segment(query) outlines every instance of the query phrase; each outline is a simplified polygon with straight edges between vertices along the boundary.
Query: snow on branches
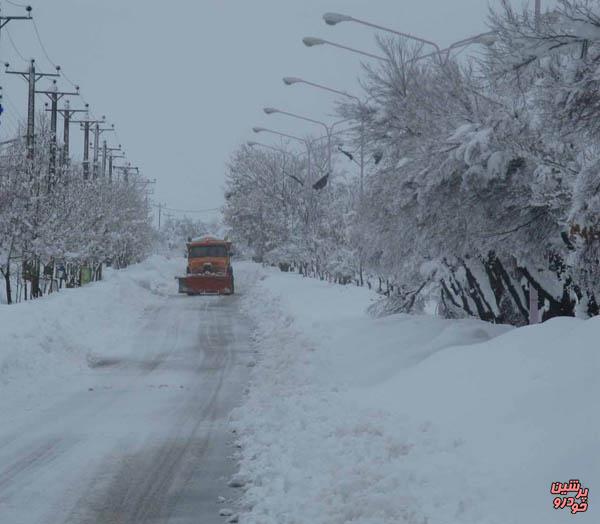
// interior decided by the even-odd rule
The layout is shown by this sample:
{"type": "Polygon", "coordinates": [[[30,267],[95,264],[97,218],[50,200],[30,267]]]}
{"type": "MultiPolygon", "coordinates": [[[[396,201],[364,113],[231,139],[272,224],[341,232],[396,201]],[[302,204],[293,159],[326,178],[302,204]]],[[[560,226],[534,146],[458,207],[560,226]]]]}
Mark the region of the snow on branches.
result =
{"type": "MultiPolygon", "coordinates": [[[[287,155],[243,148],[235,154],[230,173],[226,219],[237,234],[254,242],[262,256],[271,253],[275,259],[290,257],[323,269],[342,264],[344,272],[356,273],[357,267],[379,277],[379,285],[403,311],[433,300],[441,312],[449,316],[472,315],[491,321],[519,324],[528,322],[529,290],[536,288],[544,318],[559,315],[597,315],[596,297],[600,294],[600,147],[600,84],[600,3],[587,0],[559,0],[556,9],[536,19],[529,11],[516,12],[506,0],[489,17],[492,39],[473,58],[424,56],[428,52],[408,39],[377,39],[385,60],[365,67],[362,85],[366,92],[365,102],[340,102],[338,112],[353,121],[349,135],[350,147],[357,148],[360,138],[366,146],[365,195],[359,198],[356,176],[341,170],[333,175],[331,187],[316,194],[285,176],[287,155]]],[[[296,160],[291,169],[300,181],[307,177],[306,166],[296,160]]]]}
{"type": "Polygon", "coordinates": [[[103,177],[84,180],[81,165],[73,162],[68,168],[60,166],[53,177],[49,168],[49,132],[45,115],[40,115],[34,161],[27,159],[24,141],[19,139],[3,147],[0,163],[0,271],[4,278],[5,296],[8,303],[18,298],[12,291],[15,286],[22,286],[21,298],[34,298],[42,294],[40,279],[44,274],[50,278],[52,287],[54,279],[64,279],[66,285],[78,285],[81,276],[77,275],[67,278],[68,268],[79,269],[83,267],[99,272],[102,264],[107,262],[119,267],[141,259],[147,253],[154,236],[147,199],[141,184],[132,176],[129,181],[117,180],[111,182],[103,177]]]}

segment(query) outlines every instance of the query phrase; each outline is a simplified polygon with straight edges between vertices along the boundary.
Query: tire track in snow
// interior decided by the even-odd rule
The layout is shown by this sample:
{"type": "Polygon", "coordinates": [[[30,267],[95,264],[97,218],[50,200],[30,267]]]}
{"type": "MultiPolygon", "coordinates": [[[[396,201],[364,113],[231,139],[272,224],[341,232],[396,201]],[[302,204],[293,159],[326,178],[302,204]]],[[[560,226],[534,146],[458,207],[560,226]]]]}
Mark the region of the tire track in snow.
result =
{"type": "Polygon", "coordinates": [[[198,351],[202,356],[195,370],[198,379],[195,387],[185,400],[186,405],[174,423],[175,430],[173,436],[159,446],[152,446],[121,458],[120,464],[105,487],[95,482],[88,490],[93,496],[84,496],[77,506],[88,509],[82,514],[79,509],[74,512],[68,522],[80,524],[88,523],[109,524],[120,522],[129,524],[152,522],[167,522],[177,508],[185,504],[189,495],[185,489],[191,476],[197,475],[203,458],[211,443],[214,422],[219,418],[220,411],[219,398],[227,376],[231,372],[232,352],[230,345],[232,340],[231,300],[222,310],[219,302],[206,301],[200,313],[203,325],[198,351]]]}

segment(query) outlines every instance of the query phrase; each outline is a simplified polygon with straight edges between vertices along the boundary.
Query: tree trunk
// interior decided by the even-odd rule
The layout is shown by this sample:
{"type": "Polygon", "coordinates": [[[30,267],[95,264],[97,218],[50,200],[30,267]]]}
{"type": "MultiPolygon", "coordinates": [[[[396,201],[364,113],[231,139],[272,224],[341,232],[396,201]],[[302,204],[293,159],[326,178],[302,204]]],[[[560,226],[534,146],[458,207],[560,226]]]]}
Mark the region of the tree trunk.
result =
{"type": "Polygon", "coordinates": [[[12,294],[10,276],[10,262],[8,259],[6,267],[6,270],[0,270],[1,271],[3,275],[5,280],[6,296],[7,304],[12,304],[12,294]]]}

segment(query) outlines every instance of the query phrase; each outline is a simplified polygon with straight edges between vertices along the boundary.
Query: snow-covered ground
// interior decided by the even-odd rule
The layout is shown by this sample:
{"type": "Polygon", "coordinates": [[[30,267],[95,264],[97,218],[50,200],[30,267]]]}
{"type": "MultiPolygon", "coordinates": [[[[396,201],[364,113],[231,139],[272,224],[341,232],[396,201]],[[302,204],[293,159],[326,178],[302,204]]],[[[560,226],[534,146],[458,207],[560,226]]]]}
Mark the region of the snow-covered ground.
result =
{"type": "MultiPolygon", "coordinates": [[[[30,303],[0,307],[0,524],[80,524],[154,522],[221,524],[236,490],[226,486],[237,466],[230,457],[232,450],[228,417],[233,407],[239,404],[253,358],[248,320],[240,311],[240,296],[192,297],[178,295],[174,275],[186,267],[184,257],[169,259],[157,256],[120,272],[107,271],[106,280],[80,289],[68,290],[30,303]]],[[[237,287],[241,294],[249,292],[259,270],[255,265],[235,265],[237,287]]]]}
{"type": "Polygon", "coordinates": [[[241,476],[249,479],[243,499],[246,513],[240,522],[256,524],[400,524],[477,523],[482,524],[598,522],[600,513],[594,503],[596,490],[600,490],[599,423],[593,406],[600,395],[599,318],[585,321],[562,317],[534,327],[515,329],[472,321],[445,320],[431,317],[398,315],[376,320],[364,313],[373,296],[368,290],[338,286],[268,269],[262,281],[244,299],[246,310],[259,325],[253,339],[261,355],[244,405],[236,411],[232,421],[240,443],[241,476]],[[591,492],[588,512],[571,515],[568,509],[554,510],[551,482],[578,479],[591,492]]]}
{"type": "Polygon", "coordinates": [[[39,300],[11,305],[0,305],[0,387],[2,391],[0,403],[11,401],[13,395],[28,394],[44,381],[52,382],[81,374],[100,353],[105,358],[129,355],[135,348],[137,332],[135,328],[140,326],[148,310],[157,306],[176,289],[173,277],[184,266],[183,257],[154,256],[142,263],[121,271],[105,270],[105,280],[79,288],[64,290],[39,300]]]}
{"type": "MultiPolygon", "coordinates": [[[[148,493],[141,486],[122,499],[114,499],[111,489],[126,490],[147,476],[149,489],[175,485],[187,490],[195,508],[210,508],[203,522],[216,517],[215,500],[228,479],[218,477],[206,493],[206,479],[199,470],[193,490],[182,479],[191,473],[187,459],[178,452],[191,442],[204,446],[204,431],[212,435],[206,456],[217,465],[230,452],[223,424],[247,370],[252,368],[252,382],[242,407],[231,418],[240,444],[240,476],[247,481],[242,499],[242,521],[251,524],[526,523],[599,522],[593,494],[600,488],[599,427],[592,405],[600,393],[598,345],[600,320],[556,319],[539,326],[516,329],[482,323],[403,315],[374,320],[364,312],[375,296],[368,290],[337,286],[249,264],[237,264],[239,296],[221,299],[177,297],[173,277],[185,265],[182,258],[155,257],[121,272],[108,271],[104,281],[28,303],[0,308],[0,517],[26,516],[33,523],[44,514],[64,515],[100,507],[105,513],[142,510],[148,493]],[[573,516],[566,510],[553,510],[550,483],[578,478],[590,491],[589,511],[573,516]],[[246,328],[240,324],[239,304],[257,326],[251,343],[261,356],[254,368],[246,328]],[[154,472],[155,463],[166,448],[177,464],[154,472]],[[123,452],[138,466],[121,470],[123,452]],[[29,507],[24,503],[35,492],[39,502],[29,507]],[[198,420],[199,426],[179,425],[179,420],[198,420]]],[[[157,512],[172,503],[162,488],[150,510],[157,512]]]]}

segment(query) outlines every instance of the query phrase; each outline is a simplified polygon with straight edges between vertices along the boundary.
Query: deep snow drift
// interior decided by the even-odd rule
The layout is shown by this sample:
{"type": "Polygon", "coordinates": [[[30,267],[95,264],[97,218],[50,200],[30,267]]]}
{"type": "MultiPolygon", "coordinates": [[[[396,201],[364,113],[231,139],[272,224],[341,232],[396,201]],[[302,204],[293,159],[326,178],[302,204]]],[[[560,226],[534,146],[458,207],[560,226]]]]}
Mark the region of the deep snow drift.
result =
{"type": "Polygon", "coordinates": [[[235,412],[233,424],[239,436],[241,475],[249,480],[242,502],[248,511],[240,522],[259,524],[385,524],[510,523],[599,522],[593,494],[600,488],[599,423],[590,405],[600,394],[598,347],[600,320],[556,319],[539,326],[515,329],[472,321],[452,321],[429,317],[398,315],[382,319],[371,319],[364,311],[374,296],[367,290],[333,285],[268,269],[266,278],[245,298],[245,308],[259,326],[254,338],[261,355],[244,406],[235,412]],[[578,479],[591,491],[589,511],[572,516],[568,509],[554,510],[551,482],[578,479]]]}

